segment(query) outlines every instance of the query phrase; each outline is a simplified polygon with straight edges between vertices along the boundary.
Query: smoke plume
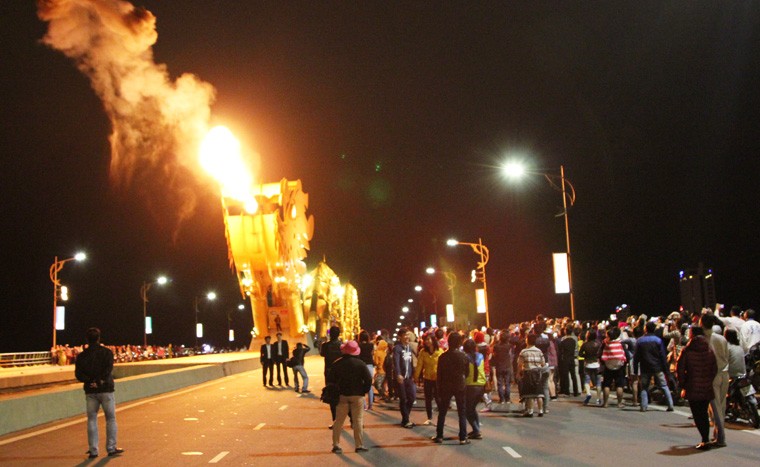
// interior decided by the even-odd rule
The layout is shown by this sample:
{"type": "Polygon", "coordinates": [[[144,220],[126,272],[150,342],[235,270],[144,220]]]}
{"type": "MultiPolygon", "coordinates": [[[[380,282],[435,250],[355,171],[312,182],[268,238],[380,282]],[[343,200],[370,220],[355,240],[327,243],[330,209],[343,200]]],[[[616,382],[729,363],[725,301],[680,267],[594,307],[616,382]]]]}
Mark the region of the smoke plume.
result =
{"type": "Polygon", "coordinates": [[[154,14],[122,0],[38,0],[38,17],[48,23],[48,30],[42,42],[76,61],[78,69],[88,77],[93,88],[102,101],[112,125],[110,179],[118,186],[138,195],[147,202],[154,217],[175,234],[181,224],[195,209],[197,183],[193,175],[197,169],[197,152],[200,141],[206,132],[210,116],[210,106],[214,98],[214,88],[191,74],[183,74],[173,82],[164,64],[155,64],[152,48],[157,39],[154,14]]]}

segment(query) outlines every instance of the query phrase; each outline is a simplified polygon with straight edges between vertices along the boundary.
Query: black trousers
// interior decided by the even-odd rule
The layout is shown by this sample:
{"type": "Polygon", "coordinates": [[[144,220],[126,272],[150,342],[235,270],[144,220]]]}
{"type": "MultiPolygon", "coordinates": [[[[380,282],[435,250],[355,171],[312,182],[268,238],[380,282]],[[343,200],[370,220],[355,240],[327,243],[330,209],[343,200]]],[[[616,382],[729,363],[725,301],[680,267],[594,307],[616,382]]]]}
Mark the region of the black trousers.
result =
{"type": "Polygon", "coordinates": [[[438,405],[437,385],[437,381],[433,380],[423,379],[423,384],[425,404],[426,411],[428,420],[432,420],[432,401],[435,400],[438,405]]]}
{"type": "Polygon", "coordinates": [[[454,397],[457,405],[458,421],[458,426],[459,430],[458,435],[460,440],[465,440],[467,433],[466,405],[465,398],[465,389],[453,391],[451,390],[443,390],[439,391],[439,407],[438,418],[436,428],[436,436],[443,439],[443,433],[446,415],[449,409],[449,405],[452,397],[454,397]]]}
{"type": "Polygon", "coordinates": [[[690,399],[689,404],[693,417],[694,421],[701,436],[701,441],[707,444],[710,440],[709,436],[710,432],[710,424],[708,412],[710,401],[691,401],[690,399]]]}
{"type": "Polygon", "coordinates": [[[289,380],[287,368],[285,365],[285,361],[278,360],[274,363],[276,368],[277,374],[277,380],[279,385],[282,385],[282,378],[281,373],[284,374],[284,380],[286,385],[289,385],[289,380]]]}
{"type": "Polygon", "coordinates": [[[265,387],[267,384],[267,373],[269,373],[269,378],[268,383],[270,386],[273,385],[274,361],[270,360],[263,360],[262,363],[262,367],[263,383],[265,387]]]}

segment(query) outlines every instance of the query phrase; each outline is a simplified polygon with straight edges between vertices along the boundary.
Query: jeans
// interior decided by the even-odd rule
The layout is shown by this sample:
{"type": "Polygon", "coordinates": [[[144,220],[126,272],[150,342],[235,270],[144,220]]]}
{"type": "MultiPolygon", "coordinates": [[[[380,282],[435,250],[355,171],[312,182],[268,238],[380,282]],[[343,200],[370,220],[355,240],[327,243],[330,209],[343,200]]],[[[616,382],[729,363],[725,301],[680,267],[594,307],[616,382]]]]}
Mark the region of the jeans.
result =
{"type": "Polygon", "coordinates": [[[303,380],[303,384],[302,388],[303,392],[308,390],[309,377],[305,369],[302,365],[297,365],[293,367],[294,383],[295,389],[298,390],[299,388],[299,380],[298,375],[300,374],[303,380]]]}
{"type": "Polygon", "coordinates": [[[460,440],[466,440],[467,431],[467,422],[465,410],[466,403],[465,400],[465,390],[451,391],[453,390],[443,390],[439,395],[438,418],[436,428],[436,438],[443,438],[443,434],[445,419],[448,411],[451,398],[454,397],[456,402],[458,417],[459,432],[458,435],[460,440]]]}
{"type": "Polygon", "coordinates": [[[405,378],[401,384],[400,382],[397,386],[399,401],[399,406],[402,418],[401,424],[405,425],[410,422],[409,416],[416,397],[416,385],[413,379],[409,378],[405,378]]]}
{"type": "Polygon", "coordinates": [[[480,401],[484,393],[484,386],[466,386],[466,393],[465,401],[466,405],[466,416],[467,420],[473,428],[473,432],[478,433],[480,432],[480,424],[479,415],[476,409],[477,405],[480,401]]]}
{"type": "MultiPolygon", "coordinates": [[[[374,403],[374,391],[371,386],[368,392],[368,398],[367,402],[369,408],[372,408],[374,403]]],[[[370,365],[368,364],[367,366],[370,372],[370,376],[374,381],[374,365],[370,365]]]]}
{"type": "Polygon", "coordinates": [[[376,373],[374,379],[374,386],[381,398],[385,399],[387,396],[386,392],[383,387],[383,383],[385,382],[386,377],[385,373],[376,373]]]}
{"type": "Polygon", "coordinates": [[[649,400],[648,391],[651,377],[655,377],[657,386],[661,388],[666,396],[668,408],[673,408],[673,400],[664,372],[661,371],[653,374],[650,374],[642,372],[640,381],[641,397],[641,408],[645,410],[647,409],[649,400]]]}
{"type": "Polygon", "coordinates": [[[106,433],[107,439],[106,446],[107,452],[114,452],[117,448],[117,426],[115,412],[115,399],[113,391],[106,393],[102,393],[86,394],[87,429],[89,449],[90,454],[98,454],[99,437],[97,419],[99,408],[102,406],[106,421],[106,433]]]}
{"type": "Polygon", "coordinates": [[[501,403],[510,401],[511,397],[511,381],[513,378],[512,369],[510,367],[502,370],[497,367],[496,372],[497,390],[501,403]]]}
{"type": "Polygon", "coordinates": [[[333,432],[333,446],[339,446],[339,441],[343,428],[343,424],[349,413],[352,415],[352,422],[355,445],[356,448],[363,447],[363,406],[364,396],[347,396],[341,395],[336,407],[336,417],[332,428],[333,432]]]}
{"type": "Polygon", "coordinates": [[[437,382],[438,381],[434,380],[423,379],[423,385],[425,401],[425,407],[428,420],[432,420],[432,401],[435,400],[438,405],[437,382]]]}

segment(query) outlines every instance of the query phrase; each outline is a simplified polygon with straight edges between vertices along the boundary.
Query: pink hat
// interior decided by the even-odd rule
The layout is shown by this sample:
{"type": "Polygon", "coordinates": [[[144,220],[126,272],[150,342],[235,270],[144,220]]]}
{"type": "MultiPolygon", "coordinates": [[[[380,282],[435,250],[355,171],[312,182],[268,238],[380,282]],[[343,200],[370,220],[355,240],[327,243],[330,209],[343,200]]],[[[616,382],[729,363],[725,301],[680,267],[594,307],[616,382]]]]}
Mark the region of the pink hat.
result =
{"type": "Polygon", "coordinates": [[[341,346],[341,353],[356,356],[360,355],[360,350],[359,346],[356,341],[352,340],[348,341],[341,346]]]}

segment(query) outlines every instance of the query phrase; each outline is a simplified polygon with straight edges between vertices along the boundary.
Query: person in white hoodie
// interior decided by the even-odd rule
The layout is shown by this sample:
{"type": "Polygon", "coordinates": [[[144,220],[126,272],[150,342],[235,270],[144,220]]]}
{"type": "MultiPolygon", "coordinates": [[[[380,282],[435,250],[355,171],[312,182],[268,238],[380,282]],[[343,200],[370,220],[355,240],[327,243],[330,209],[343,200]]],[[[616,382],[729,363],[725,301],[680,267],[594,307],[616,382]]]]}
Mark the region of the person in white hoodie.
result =
{"type": "Polygon", "coordinates": [[[729,365],[729,358],[728,343],[725,338],[721,335],[721,330],[718,318],[710,313],[701,316],[700,323],[704,330],[705,335],[715,356],[718,370],[713,382],[714,399],[710,404],[713,413],[714,431],[715,438],[712,443],[712,447],[726,447],[724,420],[725,422],[726,399],[729,377],[728,371],[729,365]]]}

